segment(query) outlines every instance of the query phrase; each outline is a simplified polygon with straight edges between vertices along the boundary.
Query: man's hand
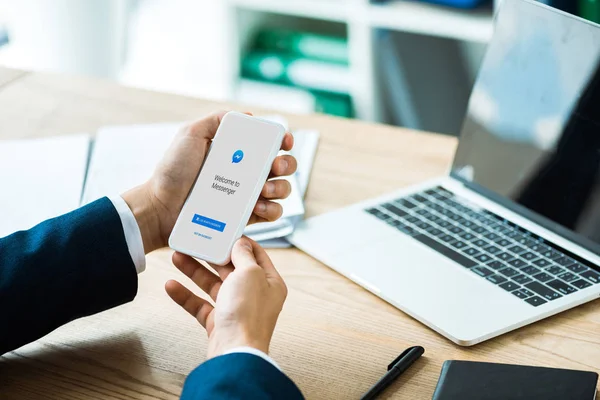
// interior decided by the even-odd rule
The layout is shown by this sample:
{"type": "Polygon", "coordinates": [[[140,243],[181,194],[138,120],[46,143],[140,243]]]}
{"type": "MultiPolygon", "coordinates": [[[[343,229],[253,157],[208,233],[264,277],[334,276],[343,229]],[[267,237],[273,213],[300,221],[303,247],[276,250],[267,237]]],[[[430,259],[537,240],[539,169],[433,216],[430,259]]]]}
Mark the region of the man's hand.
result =
{"type": "MultiPolygon", "coordinates": [[[[123,197],[135,216],[142,235],[145,254],[167,245],[168,239],[178,216],[199,172],[211,142],[226,112],[220,112],[186,126],[179,132],[149,181],[125,193],[123,197]]],[[[249,223],[273,221],[282,216],[282,206],[272,200],[287,198],[291,191],[290,183],[285,180],[269,180],[264,186],[249,223]]],[[[296,170],[297,164],[295,158],[289,155],[284,155],[276,158],[272,166],[270,178],[292,175],[296,170]]],[[[293,137],[288,132],[283,139],[282,150],[290,150],[293,145],[293,137]]]]}
{"type": "Polygon", "coordinates": [[[177,281],[169,280],[165,287],[169,296],[195,318],[207,331],[209,339],[207,358],[216,357],[235,347],[248,346],[268,353],[270,341],[279,315],[282,309],[287,293],[286,285],[264,250],[255,242],[243,236],[233,247],[230,264],[223,266],[210,265],[218,272],[217,276],[193,258],[180,253],[173,253],[173,263],[201,289],[213,299],[215,306],[194,294],[177,281]]]}

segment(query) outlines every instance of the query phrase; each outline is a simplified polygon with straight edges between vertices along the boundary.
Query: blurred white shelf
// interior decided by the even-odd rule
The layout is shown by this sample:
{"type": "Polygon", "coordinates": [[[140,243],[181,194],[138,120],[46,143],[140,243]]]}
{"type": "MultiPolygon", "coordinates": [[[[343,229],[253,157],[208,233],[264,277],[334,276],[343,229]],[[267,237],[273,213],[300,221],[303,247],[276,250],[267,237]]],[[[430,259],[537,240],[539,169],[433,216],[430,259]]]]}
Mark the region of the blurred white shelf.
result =
{"type": "Polygon", "coordinates": [[[349,18],[349,12],[352,5],[348,1],[338,0],[228,0],[230,4],[245,9],[308,18],[320,19],[329,21],[342,22],[346,22],[349,18]]]}
{"type": "MultiPolygon", "coordinates": [[[[375,5],[368,0],[224,0],[234,16],[240,10],[262,13],[275,14],[266,16],[266,21],[279,15],[319,20],[322,24],[333,23],[341,23],[346,25],[350,55],[350,66],[354,84],[349,89],[358,118],[369,120],[380,120],[379,90],[377,84],[375,62],[376,49],[373,35],[377,29],[383,29],[484,44],[489,42],[493,32],[493,12],[491,7],[473,10],[454,9],[411,0],[397,0],[375,5]]],[[[237,31],[238,48],[231,52],[230,65],[239,65],[239,57],[257,25],[252,23],[253,17],[247,18],[241,24],[239,19],[229,19],[236,25],[229,28],[233,31],[237,31]]],[[[233,69],[231,76],[232,82],[237,82],[239,70],[233,69]]],[[[235,92],[230,95],[235,99],[235,92]]]]}
{"type": "Polygon", "coordinates": [[[400,0],[380,5],[370,5],[368,17],[373,27],[428,35],[454,39],[485,43],[489,41],[493,32],[493,13],[491,9],[465,10],[455,9],[411,1],[404,1],[400,0]]]}

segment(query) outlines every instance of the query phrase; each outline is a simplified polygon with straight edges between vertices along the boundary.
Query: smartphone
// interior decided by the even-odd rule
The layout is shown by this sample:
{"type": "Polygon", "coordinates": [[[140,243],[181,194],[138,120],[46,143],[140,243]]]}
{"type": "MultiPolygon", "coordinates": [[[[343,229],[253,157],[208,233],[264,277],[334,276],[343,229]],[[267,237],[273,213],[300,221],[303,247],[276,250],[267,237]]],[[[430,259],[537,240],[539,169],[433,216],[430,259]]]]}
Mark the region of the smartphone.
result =
{"type": "Polygon", "coordinates": [[[219,265],[223,265],[229,262],[233,245],[242,235],[281,146],[285,133],[284,127],[279,124],[235,112],[229,112],[223,118],[194,185],[177,220],[169,239],[169,246],[176,251],[219,265]]]}

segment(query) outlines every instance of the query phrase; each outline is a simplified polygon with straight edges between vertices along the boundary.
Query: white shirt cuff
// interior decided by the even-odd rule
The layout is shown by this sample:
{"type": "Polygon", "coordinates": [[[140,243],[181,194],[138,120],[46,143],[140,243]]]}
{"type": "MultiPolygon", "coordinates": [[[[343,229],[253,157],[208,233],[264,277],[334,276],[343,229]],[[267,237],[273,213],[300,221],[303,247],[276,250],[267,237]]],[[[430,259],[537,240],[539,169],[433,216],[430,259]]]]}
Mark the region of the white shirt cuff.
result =
{"type": "Polygon", "coordinates": [[[122,197],[118,196],[113,197],[108,198],[113,204],[119,215],[122,225],[127,245],[131,258],[133,261],[138,274],[144,271],[146,266],[146,262],[142,238],[140,230],[134,215],[127,204],[122,197]]]}
{"type": "Polygon", "coordinates": [[[245,347],[238,347],[231,349],[222,355],[237,353],[245,353],[254,355],[259,357],[263,359],[271,364],[279,370],[282,371],[281,369],[275,361],[265,353],[255,348],[249,347],[243,346],[245,347]]]}

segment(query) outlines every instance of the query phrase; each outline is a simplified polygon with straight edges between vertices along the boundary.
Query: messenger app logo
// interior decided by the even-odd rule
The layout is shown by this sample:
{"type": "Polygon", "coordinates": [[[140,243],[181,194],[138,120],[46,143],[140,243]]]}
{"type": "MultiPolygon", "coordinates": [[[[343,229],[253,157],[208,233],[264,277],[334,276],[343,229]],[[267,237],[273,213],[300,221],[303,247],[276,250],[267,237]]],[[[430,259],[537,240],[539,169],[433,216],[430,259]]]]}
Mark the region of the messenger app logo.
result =
{"type": "Polygon", "coordinates": [[[244,154],[242,150],[238,150],[236,151],[235,151],[232,157],[232,163],[237,163],[241,162],[244,156],[244,154]]]}

